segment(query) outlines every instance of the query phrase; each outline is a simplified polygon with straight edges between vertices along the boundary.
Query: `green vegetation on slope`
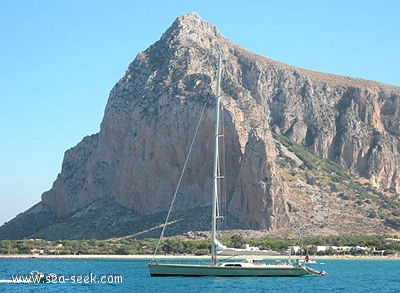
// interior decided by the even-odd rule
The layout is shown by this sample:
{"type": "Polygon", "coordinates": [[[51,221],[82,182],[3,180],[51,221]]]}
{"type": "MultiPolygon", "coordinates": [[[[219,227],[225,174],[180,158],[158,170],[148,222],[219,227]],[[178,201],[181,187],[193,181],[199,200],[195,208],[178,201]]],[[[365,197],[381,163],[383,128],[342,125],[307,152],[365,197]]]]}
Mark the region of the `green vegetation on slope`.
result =
{"type": "Polygon", "coordinates": [[[283,135],[273,131],[273,136],[278,143],[276,144],[279,154],[277,162],[282,168],[287,170],[287,175],[296,178],[303,178],[307,184],[314,185],[324,188],[328,186],[332,194],[336,194],[339,198],[345,201],[350,205],[355,204],[366,217],[373,218],[380,218],[387,226],[400,231],[400,195],[396,193],[394,189],[388,189],[383,192],[374,187],[366,180],[358,179],[353,176],[350,176],[349,171],[332,161],[322,158],[316,156],[303,147],[295,143],[283,135]],[[295,160],[285,155],[280,144],[287,148],[290,152],[294,154],[302,161],[302,165],[298,166],[295,160]]]}
{"type": "MultiPolygon", "coordinates": [[[[6,255],[11,254],[33,254],[56,255],[98,255],[102,254],[109,255],[117,255],[152,254],[157,244],[158,239],[145,239],[141,240],[133,239],[122,239],[98,240],[94,239],[86,240],[66,240],[48,241],[41,239],[25,239],[23,240],[4,240],[0,241],[0,254],[6,255]]],[[[353,247],[358,246],[373,247],[378,250],[384,250],[388,253],[393,253],[400,250],[400,241],[383,235],[375,235],[373,236],[342,236],[308,237],[303,239],[304,246],[312,253],[317,253],[310,248],[317,245],[334,246],[349,246],[353,247]]],[[[208,255],[210,252],[210,244],[209,240],[205,238],[199,239],[185,239],[174,237],[163,240],[159,248],[159,254],[177,254],[208,255]]],[[[235,234],[229,238],[221,239],[221,242],[230,247],[242,247],[246,244],[253,246],[257,246],[261,249],[269,249],[284,253],[289,246],[298,246],[300,241],[298,238],[294,239],[266,238],[246,238],[235,234]]],[[[328,251],[323,254],[332,254],[332,251],[328,251]]]]}

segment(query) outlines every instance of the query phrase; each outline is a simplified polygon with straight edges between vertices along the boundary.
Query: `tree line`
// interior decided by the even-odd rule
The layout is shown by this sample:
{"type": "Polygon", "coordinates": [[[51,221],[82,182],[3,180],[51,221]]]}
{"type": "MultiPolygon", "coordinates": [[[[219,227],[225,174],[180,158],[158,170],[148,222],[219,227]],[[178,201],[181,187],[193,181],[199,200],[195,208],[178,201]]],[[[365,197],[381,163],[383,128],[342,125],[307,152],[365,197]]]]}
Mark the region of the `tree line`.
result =
{"type": "MultiPolygon", "coordinates": [[[[33,254],[56,255],[79,255],[87,254],[94,255],[98,254],[113,255],[136,255],[153,254],[159,239],[118,239],[100,240],[96,239],[80,240],[63,240],[49,241],[41,239],[25,239],[21,240],[0,240],[0,254],[33,254]]],[[[360,246],[374,248],[377,250],[385,250],[385,254],[390,254],[400,252],[400,243],[397,239],[387,235],[361,236],[332,236],[306,237],[300,241],[300,239],[266,238],[245,238],[240,235],[234,235],[229,238],[219,239],[222,243],[230,247],[240,248],[247,244],[258,247],[262,249],[272,250],[285,253],[290,246],[298,246],[302,244],[311,254],[318,254],[312,247],[324,245],[325,246],[349,246],[353,247],[360,246]]],[[[207,238],[197,239],[184,239],[176,237],[174,238],[166,238],[159,244],[158,253],[171,255],[175,254],[206,255],[210,254],[210,242],[207,238]]],[[[327,250],[322,254],[334,254],[334,251],[327,250]]]]}

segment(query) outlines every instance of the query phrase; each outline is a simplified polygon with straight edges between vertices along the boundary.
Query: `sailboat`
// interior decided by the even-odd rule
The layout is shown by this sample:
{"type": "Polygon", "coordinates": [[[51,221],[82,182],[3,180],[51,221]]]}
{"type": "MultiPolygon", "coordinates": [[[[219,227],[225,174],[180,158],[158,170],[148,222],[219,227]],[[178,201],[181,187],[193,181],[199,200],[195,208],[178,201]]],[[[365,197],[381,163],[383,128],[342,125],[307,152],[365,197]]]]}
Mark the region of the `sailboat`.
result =
{"type": "Polygon", "coordinates": [[[218,260],[218,255],[228,255],[232,256],[247,255],[270,255],[279,255],[279,253],[268,250],[261,250],[249,247],[242,249],[229,248],[223,245],[218,241],[216,236],[217,220],[219,217],[217,213],[218,193],[218,181],[221,177],[218,173],[218,168],[219,152],[218,148],[221,135],[219,132],[220,100],[221,62],[221,57],[218,58],[218,69],[216,93],[214,136],[213,177],[212,211],[211,240],[211,257],[209,263],[194,264],[182,263],[161,263],[156,261],[154,257],[148,265],[149,271],[151,276],[301,276],[310,274],[325,275],[324,271],[319,271],[306,267],[305,263],[298,262],[294,264],[290,260],[282,263],[269,264],[258,262],[254,259],[240,262],[236,261],[228,261],[218,260]]]}

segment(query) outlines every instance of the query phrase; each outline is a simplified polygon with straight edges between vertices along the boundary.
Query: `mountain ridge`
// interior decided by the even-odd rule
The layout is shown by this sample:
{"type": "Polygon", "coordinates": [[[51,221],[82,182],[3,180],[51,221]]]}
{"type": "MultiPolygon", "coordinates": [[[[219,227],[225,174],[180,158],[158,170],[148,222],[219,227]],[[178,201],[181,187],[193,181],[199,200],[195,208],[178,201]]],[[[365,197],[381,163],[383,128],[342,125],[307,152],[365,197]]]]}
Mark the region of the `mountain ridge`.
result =
{"type": "MultiPolygon", "coordinates": [[[[211,203],[208,196],[212,183],[210,176],[212,145],[208,135],[213,126],[212,109],[217,56],[221,54],[223,61],[222,88],[226,130],[227,178],[225,203],[227,212],[234,220],[229,227],[249,228],[262,230],[268,233],[287,233],[292,227],[306,226],[315,234],[352,233],[351,225],[358,226],[352,230],[375,234],[378,230],[394,232],[397,228],[397,201],[400,184],[399,166],[400,108],[399,98],[400,88],[366,80],[316,72],[291,66],[248,51],[224,38],[214,26],[201,20],[197,14],[192,13],[177,18],[160,39],[136,57],[111,91],[99,133],[86,137],[76,146],[66,151],[61,171],[50,190],[44,193],[39,204],[59,229],[67,229],[59,223],[74,223],[73,216],[95,203],[99,203],[99,211],[115,204],[114,213],[118,215],[121,207],[137,221],[120,221],[111,215],[109,221],[125,225],[129,222],[136,233],[144,223],[139,219],[165,213],[180,172],[200,109],[207,102],[205,116],[193,157],[183,182],[181,197],[186,199],[176,205],[176,212],[183,214],[188,210],[207,207],[211,203]],[[326,160],[335,162],[348,170],[350,176],[363,177],[377,190],[392,189],[392,209],[382,208],[383,204],[367,186],[364,196],[350,191],[351,180],[341,176],[317,175],[319,165],[326,160]],[[299,158],[294,144],[323,159],[318,164],[299,158]],[[344,214],[341,220],[351,228],[338,227],[339,211],[345,207],[358,216],[344,214]],[[334,178],[339,178],[345,182],[334,190],[334,178]],[[310,213],[306,209],[311,205],[319,206],[310,213]],[[349,205],[349,199],[362,204],[349,205]],[[319,185],[319,181],[327,183],[328,187],[319,185]]],[[[73,237],[69,234],[43,229],[41,225],[36,231],[21,232],[18,236],[39,235],[46,237],[73,237]]],[[[0,238],[11,237],[11,228],[24,221],[17,217],[0,228],[0,238]]],[[[23,216],[40,214],[34,209],[26,211],[23,216]]],[[[124,229],[115,229],[116,235],[120,236],[124,229]]],[[[101,239],[101,233],[92,232],[101,239]]]]}

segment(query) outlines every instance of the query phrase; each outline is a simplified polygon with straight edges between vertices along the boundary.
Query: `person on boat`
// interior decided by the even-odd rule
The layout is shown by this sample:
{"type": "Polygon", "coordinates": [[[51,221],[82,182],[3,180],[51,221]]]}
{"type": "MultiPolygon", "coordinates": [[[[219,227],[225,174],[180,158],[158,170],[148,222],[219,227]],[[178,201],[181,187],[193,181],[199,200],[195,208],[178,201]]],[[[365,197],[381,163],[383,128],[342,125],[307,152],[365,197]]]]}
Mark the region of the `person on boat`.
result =
{"type": "Polygon", "coordinates": [[[305,256],[305,262],[309,262],[310,258],[309,259],[309,255],[308,252],[305,256]]]}

